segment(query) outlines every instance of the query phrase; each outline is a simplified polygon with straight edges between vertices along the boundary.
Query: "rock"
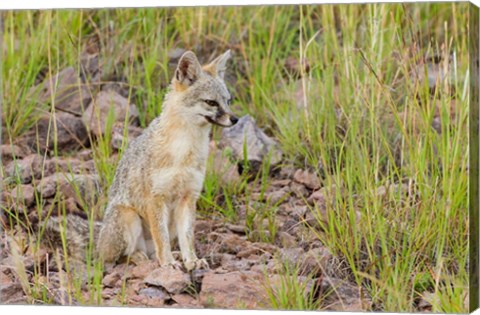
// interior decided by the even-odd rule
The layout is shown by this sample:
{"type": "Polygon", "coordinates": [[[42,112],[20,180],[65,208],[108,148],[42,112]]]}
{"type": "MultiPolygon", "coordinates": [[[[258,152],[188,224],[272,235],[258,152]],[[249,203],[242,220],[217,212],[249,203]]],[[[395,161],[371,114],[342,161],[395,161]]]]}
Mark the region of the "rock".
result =
{"type": "Polygon", "coordinates": [[[317,277],[321,274],[325,272],[329,267],[329,263],[333,256],[329,250],[325,247],[318,248],[314,248],[309,250],[304,256],[304,258],[299,266],[300,274],[305,276],[309,275],[313,275],[317,277]]]}
{"type": "Polygon", "coordinates": [[[237,235],[233,234],[229,234],[224,236],[220,245],[219,252],[224,253],[236,254],[246,248],[250,242],[248,242],[243,238],[237,235]]]}
{"type": "Polygon", "coordinates": [[[169,294],[163,289],[162,288],[154,287],[146,287],[148,288],[143,288],[139,290],[138,295],[141,296],[148,297],[146,298],[153,299],[162,300],[164,301],[170,298],[169,294]]]}
{"type": "Polygon", "coordinates": [[[190,295],[188,294],[174,294],[171,298],[172,300],[178,304],[177,308],[178,307],[185,308],[197,308],[201,307],[199,301],[190,295]]]}
{"type": "Polygon", "coordinates": [[[235,160],[239,162],[239,166],[243,165],[245,149],[246,147],[246,158],[252,167],[254,172],[259,171],[261,164],[264,159],[270,158],[270,165],[277,165],[282,159],[282,153],[278,147],[278,144],[264,133],[261,129],[257,127],[254,120],[251,116],[247,115],[240,118],[236,125],[230,128],[226,128],[222,129],[222,138],[219,144],[219,148],[223,149],[228,148],[232,151],[232,155],[235,160]]]}
{"type": "Polygon", "coordinates": [[[117,271],[113,271],[115,272],[106,275],[102,281],[102,284],[107,287],[111,287],[112,288],[116,286],[117,282],[121,280],[122,276],[122,274],[117,271]]]}
{"type": "Polygon", "coordinates": [[[8,164],[15,159],[18,160],[23,159],[24,157],[28,155],[28,153],[26,149],[14,144],[2,144],[4,145],[0,145],[1,159],[3,165],[7,165],[8,164]]]}
{"type": "Polygon", "coordinates": [[[298,169],[294,174],[294,179],[295,181],[304,185],[308,188],[314,190],[316,190],[320,188],[320,182],[317,176],[316,175],[305,170],[298,169]]]}
{"type": "Polygon", "coordinates": [[[89,127],[90,132],[97,137],[104,135],[107,127],[107,122],[109,119],[110,111],[112,111],[113,119],[114,122],[124,122],[128,113],[128,120],[132,121],[138,118],[138,111],[134,105],[130,105],[127,99],[113,91],[101,91],[90,104],[82,117],[84,124],[89,127]]]}
{"type": "Polygon", "coordinates": [[[244,272],[235,271],[223,274],[218,274],[213,271],[209,271],[203,278],[202,287],[199,298],[202,305],[209,308],[225,308],[229,309],[242,308],[252,309],[262,307],[266,299],[264,290],[259,282],[262,274],[250,271],[244,272]]]}
{"type": "MultiPolygon", "coordinates": [[[[117,122],[112,126],[112,131],[111,144],[114,149],[119,150],[124,142],[124,122],[117,122]]],[[[126,145],[141,134],[143,131],[143,129],[134,126],[128,125],[127,128],[127,140],[124,145],[126,145]]]]}
{"type": "Polygon", "coordinates": [[[11,161],[6,167],[5,172],[7,177],[17,178],[18,174],[18,179],[22,184],[26,184],[31,182],[33,178],[39,178],[41,175],[42,157],[37,154],[31,154],[20,160],[11,161]]]}
{"type": "Polygon", "coordinates": [[[24,296],[24,293],[22,287],[19,282],[14,282],[16,283],[4,284],[0,284],[0,295],[2,300],[2,304],[21,304],[26,300],[24,296]]]}
{"type": "Polygon", "coordinates": [[[52,175],[44,178],[39,183],[37,187],[37,192],[44,198],[52,197],[57,191],[61,192],[66,199],[71,198],[75,199],[80,204],[86,203],[91,205],[95,204],[101,191],[98,175],[88,175],[65,173],[56,173],[52,175]]]}
{"type": "Polygon", "coordinates": [[[60,158],[54,157],[45,161],[43,177],[52,175],[57,172],[71,172],[77,174],[81,174],[86,172],[89,173],[94,172],[95,170],[94,162],[85,162],[76,158],[60,158]]]}
{"type": "Polygon", "coordinates": [[[370,308],[371,300],[367,297],[360,297],[360,291],[358,287],[348,281],[326,276],[322,278],[320,286],[321,293],[331,292],[326,299],[325,304],[328,305],[327,310],[338,311],[342,311],[359,312],[370,308]]]}
{"type": "Polygon", "coordinates": [[[40,84],[31,89],[31,97],[43,104],[50,102],[52,93],[54,94],[55,108],[63,110],[78,116],[82,115],[83,111],[91,100],[91,94],[87,86],[81,82],[81,80],[76,71],[72,66],[64,69],[53,77],[51,82],[49,76],[40,84]]]}
{"type": "Polygon", "coordinates": [[[158,262],[154,261],[147,260],[139,264],[134,267],[133,268],[131,272],[131,277],[134,278],[144,279],[150,274],[158,267],[158,262]]]}
{"type": "Polygon", "coordinates": [[[257,255],[262,253],[261,249],[260,249],[255,246],[250,246],[248,247],[243,249],[237,253],[236,257],[241,258],[246,258],[252,255],[257,255]]]}
{"type": "Polygon", "coordinates": [[[186,289],[191,283],[189,275],[180,270],[176,269],[172,267],[168,266],[169,267],[161,267],[154,270],[145,278],[144,283],[155,286],[163,287],[167,292],[175,294],[180,293],[186,289]]]}
{"type": "Polygon", "coordinates": [[[18,143],[23,141],[34,151],[40,151],[42,154],[46,151],[54,149],[55,139],[57,142],[57,148],[59,152],[64,152],[73,151],[84,147],[89,141],[88,135],[85,126],[80,118],[68,113],[62,112],[55,113],[57,132],[56,139],[54,135],[53,118],[51,122],[50,115],[44,115],[36,122],[36,126],[27,132],[24,136],[20,137],[18,143]],[[51,129],[49,134],[49,124],[51,129]],[[47,142],[47,135],[49,135],[49,138],[47,142]]]}
{"type": "Polygon", "coordinates": [[[99,196],[102,192],[98,175],[85,174],[75,174],[70,176],[69,181],[64,183],[60,188],[60,190],[66,198],[73,198],[78,204],[95,205],[97,201],[99,196]]]}
{"type": "Polygon", "coordinates": [[[294,247],[298,245],[298,243],[295,237],[290,234],[283,231],[278,231],[276,235],[276,243],[281,247],[286,248],[290,248],[294,247]]]}
{"type": "Polygon", "coordinates": [[[289,188],[294,195],[298,198],[303,198],[307,196],[308,196],[309,192],[307,188],[302,184],[295,182],[291,182],[290,186],[289,188]]]}
{"type": "Polygon", "coordinates": [[[16,204],[20,203],[24,204],[27,208],[33,205],[35,201],[35,192],[34,188],[30,185],[18,185],[11,191],[11,195],[16,204]]]}
{"type": "Polygon", "coordinates": [[[290,268],[300,264],[304,257],[305,253],[302,247],[296,247],[294,248],[281,248],[279,252],[280,264],[285,265],[286,265],[290,268]]]}
{"type": "Polygon", "coordinates": [[[324,194],[324,190],[322,189],[320,190],[315,191],[308,197],[307,202],[312,205],[317,203],[324,204],[325,204],[326,199],[324,194]]]}
{"type": "Polygon", "coordinates": [[[213,155],[212,168],[211,170],[213,175],[220,179],[222,185],[229,185],[238,183],[240,179],[240,173],[239,175],[237,164],[232,162],[228,156],[227,149],[223,151],[215,148],[211,151],[211,155],[213,155]]]}
{"type": "Polygon", "coordinates": [[[247,226],[241,225],[226,224],[226,228],[233,232],[238,234],[245,235],[246,227],[247,226]]]}

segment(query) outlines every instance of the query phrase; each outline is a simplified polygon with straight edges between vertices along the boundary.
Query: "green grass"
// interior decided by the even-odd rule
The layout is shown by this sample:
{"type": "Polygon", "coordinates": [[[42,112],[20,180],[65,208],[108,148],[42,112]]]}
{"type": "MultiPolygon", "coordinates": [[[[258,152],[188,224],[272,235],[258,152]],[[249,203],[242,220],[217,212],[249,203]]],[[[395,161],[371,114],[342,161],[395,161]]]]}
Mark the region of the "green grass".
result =
{"type": "MultiPolygon", "coordinates": [[[[168,64],[168,52],[176,47],[195,50],[205,61],[228,48],[233,50],[234,56],[229,72],[235,78],[229,86],[234,96],[233,109],[238,114],[251,114],[265,131],[277,139],[284,154],[284,163],[315,170],[325,187],[336,186],[327,197],[328,223],[312,232],[334,253],[347,261],[353,280],[365,287],[379,311],[415,311],[415,301],[425,290],[434,293],[433,311],[465,312],[464,298],[468,293],[468,216],[467,212],[468,174],[468,44],[467,39],[468,3],[425,3],[417,4],[328,5],[305,6],[215,7],[174,9],[70,10],[5,12],[2,60],[3,92],[2,141],[10,143],[21,137],[41,115],[54,109],[54,104],[39,104],[29,91],[41,73],[48,79],[68,65],[80,70],[80,55],[90,37],[98,35],[100,44],[100,62],[103,66],[102,83],[119,78],[129,87],[129,100],[138,106],[141,126],[145,126],[160,113],[162,99],[173,70],[168,64]],[[454,61],[448,65],[448,83],[439,82],[436,92],[431,95],[427,84],[412,75],[423,55],[448,57],[451,53],[454,61]],[[285,72],[284,61],[289,56],[308,59],[310,72],[302,71],[300,81],[285,72]],[[405,183],[406,191],[389,191],[382,196],[376,194],[378,187],[405,183]],[[431,128],[436,106],[442,123],[441,135],[431,128]],[[453,99],[455,103],[455,118],[448,114],[453,99]],[[214,53],[202,56],[202,49],[214,53]]],[[[234,223],[237,218],[235,208],[239,200],[249,202],[253,184],[268,186],[268,177],[252,179],[243,174],[236,185],[223,186],[215,176],[207,174],[204,193],[199,203],[199,210],[206,214],[214,214],[234,223]]],[[[94,142],[92,148],[103,191],[107,192],[121,154],[115,158],[108,135],[94,142]]],[[[266,202],[248,218],[248,228],[258,228],[258,222],[269,219],[270,236],[275,233],[275,206],[266,202]]],[[[101,267],[89,262],[92,269],[90,302],[101,305],[101,267]]],[[[41,289],[30,290],[34,299],[45,300],[41,289]]],[[[41,197],[37,196],[37,211],[44,217],[41,197]]],[[[55,134],[56,125],[51,120],[50,132],[55,134]]],[[[92,90],[98,87],[95,82],[86,82],[92,90]]],[[[71,284],[72,297],[78,288],[71,284]]]]}

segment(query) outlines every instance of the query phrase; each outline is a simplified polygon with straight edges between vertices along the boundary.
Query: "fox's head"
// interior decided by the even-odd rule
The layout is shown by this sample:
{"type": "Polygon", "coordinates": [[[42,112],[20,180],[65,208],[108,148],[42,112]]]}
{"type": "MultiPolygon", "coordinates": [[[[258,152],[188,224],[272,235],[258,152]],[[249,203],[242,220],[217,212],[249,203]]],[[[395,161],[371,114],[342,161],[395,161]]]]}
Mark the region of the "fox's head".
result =
{"type": "Polygon", "coordinates": [[[190,51],[185,52],[180,59],[172,82],[172,87],[178,101],[176,105],[185,107],[181,109],[182,115],[192,123],[202,125],[209,123],[225,127],[233,126],[238,120],[229,109],[231,98],[224,81],[224,76],[226,68],[226,63],[230,57],[230,49],[209,64],[202,67],[194,53],[190,51]]]}

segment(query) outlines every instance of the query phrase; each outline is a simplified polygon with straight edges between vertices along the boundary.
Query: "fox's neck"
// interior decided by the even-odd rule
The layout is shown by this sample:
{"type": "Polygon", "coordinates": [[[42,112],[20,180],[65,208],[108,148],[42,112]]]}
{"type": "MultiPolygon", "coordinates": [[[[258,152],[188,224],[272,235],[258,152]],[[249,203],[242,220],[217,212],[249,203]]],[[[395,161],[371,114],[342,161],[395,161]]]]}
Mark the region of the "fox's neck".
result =
{"type": "Polygon", "coordinates": [[[205,124],[192,123],[182,111],[186,108],[176,103],[176,99],[171,97],[167,97],[163,107],[162,113],[153,128],[154,137],[159,146],[170,151],[173,154],[180,159],[185,155],[192,153],[197,156],[204,158],[208,155],[209,137],[211,126],[207,121],[205,124]]]}

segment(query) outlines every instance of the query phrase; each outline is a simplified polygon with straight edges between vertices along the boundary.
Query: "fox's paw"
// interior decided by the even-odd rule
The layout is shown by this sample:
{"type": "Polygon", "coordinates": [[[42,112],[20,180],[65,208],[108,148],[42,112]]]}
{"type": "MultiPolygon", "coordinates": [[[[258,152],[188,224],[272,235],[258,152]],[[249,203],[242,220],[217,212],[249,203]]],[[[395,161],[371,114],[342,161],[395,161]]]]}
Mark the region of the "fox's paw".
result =
{"type": "Polygon", "coordinates": [[[206,260],[204,259],[195,259],[197,260],[193,260],[187,261],[185,263],[185,268],[189,271],[203,269],[209,269],[209,266],[206,260]]]}
{"type": "Polygon", "coordinates": [[[161,267],[172,268],[176,270],[182,270],[182,264],[179,262],[174,260],[164,264],[161,264],[161,267]]]}

